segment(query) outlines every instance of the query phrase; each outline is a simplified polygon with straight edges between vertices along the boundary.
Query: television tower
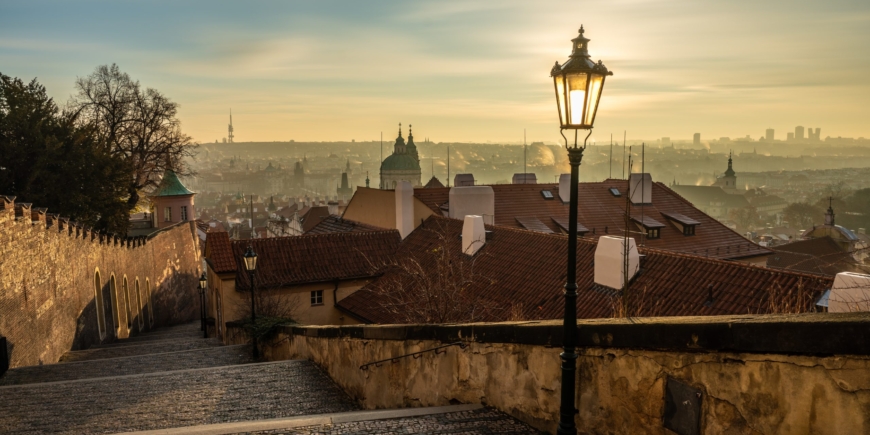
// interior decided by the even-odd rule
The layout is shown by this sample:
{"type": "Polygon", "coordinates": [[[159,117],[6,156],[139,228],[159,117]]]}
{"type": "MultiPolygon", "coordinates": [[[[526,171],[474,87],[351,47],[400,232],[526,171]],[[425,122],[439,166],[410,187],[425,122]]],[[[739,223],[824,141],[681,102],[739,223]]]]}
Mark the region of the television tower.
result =
{"type": "Polygon", "coordinates": [[[234,142],[234,138],[232,121],[232,117],[231,110],[230,111],[230,121],[228,127],[228,138],[227,142],[229,143],[233,143],[234,142]]]}

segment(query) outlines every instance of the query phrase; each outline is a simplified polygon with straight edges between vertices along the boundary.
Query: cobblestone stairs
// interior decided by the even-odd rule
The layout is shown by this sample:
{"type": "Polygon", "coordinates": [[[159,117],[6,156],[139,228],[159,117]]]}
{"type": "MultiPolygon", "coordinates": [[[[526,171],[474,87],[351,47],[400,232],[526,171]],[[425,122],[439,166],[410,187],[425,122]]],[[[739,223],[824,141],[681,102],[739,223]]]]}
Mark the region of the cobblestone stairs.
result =
{"type": "Polygon", "coordinates": [[[144,432],[156,434],[227,434],[231,433],[288,434],[470,433],[524,433],[537,433],[530,428],[502,413],[476,405],[379,411],[364,411],[315,365],[308,361],[294,360],[260,363],[251,362],[249,346],[221,346],[217,339],[203,339],[197,323],[156,330],[114,343],[66,353],[57,364],[16,368],[0,377],[0,434],[74,434],[144,432]]]}

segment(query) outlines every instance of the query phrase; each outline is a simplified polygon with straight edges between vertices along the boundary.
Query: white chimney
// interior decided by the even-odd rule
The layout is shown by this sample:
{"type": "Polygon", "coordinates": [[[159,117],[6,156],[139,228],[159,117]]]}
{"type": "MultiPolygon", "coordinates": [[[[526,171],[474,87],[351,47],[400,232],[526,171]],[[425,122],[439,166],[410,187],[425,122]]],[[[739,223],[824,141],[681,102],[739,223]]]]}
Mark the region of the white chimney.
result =
{"type": "Polygon", "coordinates": [[[328,209],[328,213],[331,215],[338,215],[339,213],[339,205],[337,201],[329,201],[327,204],[328,209]]]}
{"type": "Polygon", "coordinates": [[[483,217],[478,215],[465,215],[462,233],[462,252],[467,255],[472,256],[485,245],[485,230],[483,217]]]}
{"type": "Polygon", "coordinates": [[[482,216],[485,224],[494,225],[494,192],[491,186],[469,186],[465,187],[454,187],[449,190],[449,206],[448,217],[455,219],[464,219],[465,216],[472,215],[482,216]]]}
{"type": "Polygon", "coordinates": [[[536,174],[532,173],[515,173],[512,178],[512,184],[537,184],[536,174]]]}
{"type": "Polygon", "coordinates": [[[828,312],[847,312],[870,311],[870,275],[847,272],[843,272],[836,275],[828,300],[828,312]]]}
{"type": "Polygon", "coordinates": [[[571,178],[570,174],[561,174],[559,178],[559,197],[563,203],[570,203],[570,189],[571,183],[570,178],[571,178]]]}
{"type": "Polygon", "coordinates": [[[396,227],[399,232],[402,239],[406,238],[414,229],[413,220],[413,188],[410,182],[402,180],[398,182],[395,188],[395,200],[396,222],[396,227]]]}
{"type": "Polygon", "coordinates": [[[474,186],[475,181],[473,174],[456,174],[454,178],[454,186],[460,187],[465,186],[474,186]]]}
{"type": "Polygon", "coordinates": [[[616,290],[622,289],[625,279],[625,240],[628,242],[628,281],[638,272],[640,263],[638,250],[634,239],[612,236],[603,236],[598,239],[594,260],[594,283],[616,290]]]}
{"type": "Polygon", "coordinates": [[[644,173],[642,174],[631,174],[629,181],[630,200],[632,204],[652,204],[652,181],[650,173],[644,173]]]}

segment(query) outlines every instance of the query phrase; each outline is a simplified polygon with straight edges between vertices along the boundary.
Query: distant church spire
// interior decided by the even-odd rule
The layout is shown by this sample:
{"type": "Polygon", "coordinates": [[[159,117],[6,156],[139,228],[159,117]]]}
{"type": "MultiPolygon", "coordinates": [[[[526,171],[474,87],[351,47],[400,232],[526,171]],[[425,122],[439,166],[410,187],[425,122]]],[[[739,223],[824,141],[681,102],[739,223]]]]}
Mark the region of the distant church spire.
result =
{"type": "Polygon", "coordinates": [[[232,118],[231,109],[230,110],[230,116],[228,128],[228,138],[227,142],[229,143],[233,143],[234,141],[234,131],[232,122],[232,118]]]}
{"type": "Polygon", "coordinates": [[[835,224],[835,214],[832,207],[832,197],[829,197],[829,207],[826,212],[825,215],[825,225],[832,226],[836,225],[835,224]]]}

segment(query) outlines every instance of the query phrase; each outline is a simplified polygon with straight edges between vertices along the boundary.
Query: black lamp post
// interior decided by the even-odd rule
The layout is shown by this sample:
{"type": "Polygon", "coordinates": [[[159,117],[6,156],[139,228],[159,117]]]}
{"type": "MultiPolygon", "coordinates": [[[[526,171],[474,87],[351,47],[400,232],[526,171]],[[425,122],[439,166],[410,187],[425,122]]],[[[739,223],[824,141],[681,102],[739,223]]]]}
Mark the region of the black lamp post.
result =
{"type": "Polygon", "coordinates": [[[606,76],[613,75],[599,60],[597,64],[591,60],[588,51],[588,39],[584,37],[584,30],[581,25],[578,36],[572,40],[572,53],[567,61],[561,65],[557,62],[551,71],[554,83],[562,136],[566,129],[575,130],[574,147],[568,145],[568,140],[565,138],[571,169],[570,185],[567,281],[565,288],[565,303],[563,327],[563,350],[561,354],[562,368],[560,419],[557,430],[557,434],[576,434],[575,413],[576,361],[578,357],[576,350],[577,316],[576,304],[577,296],[576,269],[578,191],[579,169],[588,138],[591,134],[606,76]],[[577,142],[578,130],[588,130],[583,147],[579,147],[577,142]]]}
{"type": "Polygon", "coordinates": [[[259,359],[259,355],[257,343],[256,328],[255,294],[255,276],[257,261],[257,256],[252,247],[249,245],[243,257],[244,257],[245,266],[250,275],[251,285],[251,310],[252,332],[252,337],[253,341],[252,346],[252,356],[254,360],[259,359]]]}
{"type": "Polygon", "coordinates": [[[203,337],[208,338],[207,332],[207,328],[205,319],[207,314],[205,293],[207,288],[207,278],[205,272],[203,272],[199,280],[199,288],[201,304],[201,329],[203,332],[203,337]]]}

